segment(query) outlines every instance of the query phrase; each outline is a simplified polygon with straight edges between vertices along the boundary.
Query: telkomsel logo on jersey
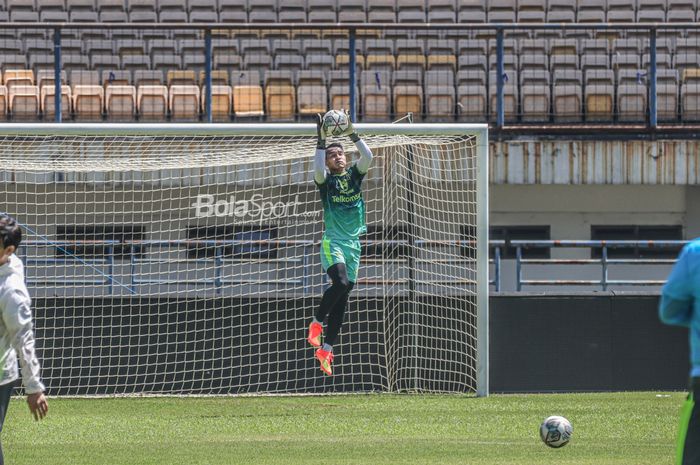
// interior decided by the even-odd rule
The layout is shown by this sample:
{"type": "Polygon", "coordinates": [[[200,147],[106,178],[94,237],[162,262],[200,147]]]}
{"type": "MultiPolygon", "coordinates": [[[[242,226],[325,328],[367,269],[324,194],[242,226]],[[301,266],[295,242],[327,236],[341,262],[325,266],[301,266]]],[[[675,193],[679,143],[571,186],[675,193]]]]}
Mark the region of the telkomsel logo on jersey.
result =
{"type": "Polygon", "coordinates": [[[293,200],[286,202],[279,201],[275,202],[264,200],[262,194],[255,194],[248,199],[244,199],[236,200],[233,195],[228,199],[216,199],[212,194],[199,194],[195,203],[191,204],[195,211],[195,217],[199,218],[216,217],[232,217],[241,219],[245,221],[254,221],[285,218],[300,215],[297,208],[302,204],[299,200],[299,195],[295,196],[293,200]]]}

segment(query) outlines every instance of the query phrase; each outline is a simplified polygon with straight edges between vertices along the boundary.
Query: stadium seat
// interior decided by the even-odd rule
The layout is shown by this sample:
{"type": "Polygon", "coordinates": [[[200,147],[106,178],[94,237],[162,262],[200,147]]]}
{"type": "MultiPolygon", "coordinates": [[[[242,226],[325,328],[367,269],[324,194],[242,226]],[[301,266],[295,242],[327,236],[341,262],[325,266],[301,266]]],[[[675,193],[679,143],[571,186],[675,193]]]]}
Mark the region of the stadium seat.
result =
{"type": "Polygon", "coordinates": [[[247,23],[248,19],[246,7],[246,2],[242,2],[239,0],[219,0],[219,19],[221,22],[242,23],[247,23]]]}
{"type": "MultiPolygon", "coordinates": [[[[504,85],[503,89],[504,93],[504,120],[507,122],[513,122],[517,120],[518,97],[518,76],[516,70],[511,67],[505,68],[504,85]]],[[[490,105],[490,120],[495,121],[497,117],[497,72],[492,70],[489,73],[489,95],[491,96],[490,105]]]]}
{"type": "Polygon", "coordinates": [[[457,10],[458,22],[462,23],[463,22],[472,23],[482,22],[482,23],[487,21],[486,6],[486,0],[457,0],[457,10]]]}
{"type": "Polygon", "coordinates": [[[162,121],[166,119],[168,104],[168,89],[166,86],[152,85],[140,85],[137,89],[137,108],[140,120],[160,120],[162,121]]]}
{"type": "Polygon", "coordinates": [[[9,107],[13,119],[19,119],[23,120],[32,119],[36,119],[39,113],[39,87],[28,85],[15,85],[8,89],[9,97],[9,107]]]}
{"type": "Polygon", "coordinates": [[[638,70],[625,69],[618,72],[617,103],[619,121],[644,121],[647,113],[647,82],[642,71],[638,70]]]}
{"type": "Polygon", "coordinates": [[[304,68],[304,58],[300,55],[277,55],[274,59],[273,66],[275,70],[283,70],[292,71],[294,74],[304,68]]]}
{"type": "Polygon", "coordinates": [[[26,55],[16,54],[0,54],[0,63],[1,71],[16,69],[23,69],[27,67],[27,62],[26,55]]]}
{"type": "MultiPolygon", "coordinates": [[[[350,108],[349,87],[349,74],[347,70],[334,70],[329,72],[329,82],[330,108],[350,108]]],[[[360,72],[356,76],[356,85],[359,83],[364,73],[360,72]]],[[[356,96],[359,97],[359,87],[356,87],[355,92],[356,96]]]]}
{"type": "Polygon", "coordinates": [[[296,95],[294,84],[294,76],[292,72],[287,70],[266,71],[264,80],[265,84],[265,94],[266,112],[269,120],[293,120],[296,109],[296,95]]]}
{"type": "Polygon", "coordinates": [[[170,54],[164,53],[156,53],[151,58],[151,63],[150,69],[156,69],[161,70],[165,72],[169,72],[171,70],[179,70],[182,66],[181,59],[181,55],[170,54]]]}
{"type": "MultiPolygon", "coordinates": [[[[486,120],[488,98],[487,100],[486,72],[485,68],[464,68],[457,72],[457,111],[458,119],[462,121],[482,122],[486,120]]],[[[485,63],[485,57],[480,57],[476,56],[473,58],[481,58],[485,63]]]]}
{"type": "Polygon", "coordinates": [[[488,0],[488,21],[491,23],[512,23],[516,22],[516,8],[517,0],[488,0]]]}
{"type": "Polygon", "coordinates": [[[308,20],[310,23],[327,22],[332,23],[337,21],[336,10],[336,0],[307,0],[308,16],[308,20]]]}
{"type": "Polygon", "coordinates": [[[423,23],[426,21],[425,2],[422,0],[396,0],[396,21],[399,23],[423,23]]]}
{"type": "Polygon", "coordinates": [[[640,65],[640,56],[636,54],[630,54],[622,52],[620,53],[614,53],[612,56],[612,68],[615,70],[635,70],[639,69],[640,65]]]}
{"type": "MultiPolygon", "coordinates": [[[[212,84],[212,102],[211,106],[212,110],[212,120],[214,121],[225,122],[230,120],[232,108],[232,90],[231,86],[227,85],[212,84]]],[[[202,114],[206,116],[206,87],[201,87],[201,102],[202,106],[201,110],[202,114]]]]}
{"type": "Polygon", "coordinates": [[[553,39],[550,43],[550,62],[552,57],[559,56],[572,56],[576,58],[576,63],[578,63],[579,51],[578,41],[576,39],[566,38],[562,38],[558,39],[553,39]]]}
{"type": "Polygon", "coordinates": [[[338,22],[363,23],[367,22],[366,6],[364,0],[343,0],[342,7],[337,9],[338,22]]]}
{"type": "Polygon", "coordinates": [[[91,39],[83,41],[83,49],[87,55],[91,58],[96,55],[101,55],[114,56],[114,43],[112,40],[100,39],[91,39]]]}
{"type": "Polygon", "coordinates": [[[135,86],[150,85],[163,85],[165,81],[162,71],[158,70],[137,70],[133,72],[133,82],[135,86]]]}
{"type": "MultiPolygon", "coordinates": [[[[45,86],[55,86],[55,71],[52,69],[43,69],[36,72],[36,84],[40,89],[45,86]]],[[[67,74],[65,70],[60,71],[60,77],[62,84],[67,83],[67,74]]]]}
{"type": "Polygon", "coordinates": [[[550,97],[550,76],[548,71],[544,70],[525,69],[520,74],[520,91],[522,110],[522,121],[529,122],[545,122],[549,120],[550,97]]]}
{"type": "Polygon", "coordinates": [[[549,54],[547,42],[543,39],[525,39],[520,41],[519,60],[519,70],[531,70],[535,69],[540,70],[549,70],[549,61],[548,56],[549,54]]]}
{"type": "Polygon", "coordinates": [[[427,62],[427,70],[440,71],[455,72],[457,63],[456,52],[456,42],[453,40],[428,39],[426,42],[427,62]]]}
{"type": "Polygon", "coordinates": [[[200,88],[195,85],[170,85],[168,94],[169,96],[169,101],[168,105],[172,121],[197,121],[199,117],[200,101],[200,88]]]}
{"type": "Polygon", "coordinates": [[[578,7],[577,22],[582,23],[602,23],[606,22],[606,0],[587,0],[579,2],[578,7]]]}
{"type": "Polygon", "coordinates": [[[232,75],[231,79],[233,87],[233,109],[235,117],[259,117],[264,116],[264,104],[263,91],[258,73],[241,72],[232,75]]]}
{"type": "Polygon", "coordinates": [[[121,57],[121,68],[131,71],[144,70],[149,70],[151,65],[149,56],[143,55],[129,55],[121,57]]]}
{"type": "MultiPolygon", "coordinates": [[[[4,39],[0,41],[0,54],[4,55],[19,54],[25,53],[23,41],[18,39],[4,39]]],[[[39,41],[42,45],[46,44],[48,45],[46,40],[41,40],[39,41]]],[[[30,41],[26,43],[29,48],[31,43],[36,41],[30,41]]],[[[50,49],[46,51],[50,51],[50,49]]]]}
{"type": "Polygon", "coordinates": [[[690,121],[700,121],[700,68],[687,68],[682,72],[681,93],[681,120],[685,122],[690,121]]]}
{"type": "Polygon", "coordinates": [[[586,121],[593,121],[597,122],[601,121],[612,122],[614,105],[614,78],[613,71],[609,69],[604,70],[600,69],[585,70],[584,81],[585,107],[586,121]]]}
{"type": "MultiPolygon", "coordinates": [[[[212,70],[211,75],[211,79],[212,85],[217,85],[224,86],[229,85],[230,79],[229,73],[225,70],[212,70]]],[[[201,86],[205,86],[205,70],[200,70],[198,81],[201,86]]]]}
{"type": "Polygon", "coordinates": [[[395,66],[394,48],[394,44],[392,40],[382,39],[368,39],[364,41],[365,57],[365,69],[370,70],[385,70],[390,72],[394,70],[395,66]]]}
{"type": "Polygon", "coordinates": [[[470,55],[482,55],[486,57],[488,53],[488,42],[483,39],[460,39],[457,43],[457,56],[470,55]]]}
{"type": "Polygon", "coordinates": [[[274,23],[278,21],[277,14],[277,0],[248,0],[248,8],[249,6],[248,14],[249,22],[254,23],[274,23]]]}
{"type": "Polygon", "coordinates": [[[107,119],[111,121],[131,121],[135,119],[136,115],[136,87],[129,85],[108,85],[105,92],[106,112],[107,119]]]}
{"type": "Polygon", "coordinates": [[[151,39],[146,42],[146,50],[148,55],[152,57],[155,55],[168,55],[170,54],[174,55],[178,53],[178,42],[173,39],[151,39]]]}
{"type": "Polygon", "coordinates": [[[175,85],[195,85],[197,84],[195,71],[191,70],[171,70],[166,72],[166,82],[169,87],[175,85]]]}
{"type": "Polygon", "coordinates": [[[101,71],[101,84],[105,87],[112,85],[116,85],[123,86],[131,85],[131,73],[127,70],[110,69],[101,71]]]}
{"type": "Polygon", "coordinates": [[[433,0],[428,2],[427,21],[431,23],[454,23],[457,21],[456,8],[456,4],[455,0],[433,0]]]}
{"type": "Polygon", "coordinates": [[[546,3],[541,0],[518,0],[517,21],[521,23],[544,23],[546,20],[546,13],[545,9],[546,3]]]}
{"type": "Polygon", "coordinates": [[[305,0],[284,0],[279,3],[278,10],[278,21],[282,23],[303,23],[307,22],[306,9],[306,4],[305,0]]]}
{"type": "Polygon", "coordinates": [[[432,121],[448,121],[454,119],[456,104],[456,94],[454,86],[454,73],[448,73],[441,71],[428,70],[425,74],[424,78],[425,82],[425,95],[426,119],[432,121]]]}
{"type": "Polygon", "coordinates": [[[608,56],[610,52],[610,42],[605,39],[592,39],[583,39],[580,44],[582,58],[587,55],[594,54],[599,55],[603,55],[608,56]]]}
{"type": "Polygon", "coordinates": [[[215,55],[213,61],[213,67],[216,69],[222,69],[230,72],[235,71],[241,70],[242,66],[241,57],[238,55],[215,55]]]}
{"type": "Polygon", "coordinates": [[[414,70],[422,72],[426,69],[426,60],[424,42],[421,40],[416,40],[398,39],[395,44],[396,60],[396,70],[414,70]]]}
{"type": "Polygon", "coordinates": [[[629,0],[607,0],[607,4],[608,8],[607,13],[607,21],[617,23],[635,23],[635,9],[634,2],[629,0]]]}
{"type": "Polygon", "coordinates": [[[584,53],[581,58],[581,67],[584,72],[591,70],[608,70],[610,69],[608,56],[600,54],[592,53],[584,53]]]}
{"type": "Polygon", "coordinates": [[[576,22],[576,0],[549,0],[547,4],[547,22],[556,23],[571,23],[576,22]]]}
{"type": "Polygon", "coordinates": [[[552,71],[567,69],[576,70],[580,70],[579,57],[577,54],[559,54],[550,56],[550,67],[552,71]]]}
{"type": "Polygon", "coordinates": [[[307,70],[322,71],[326,73],[334,68],[334,61],[333,56],[329,55],[306,55],[304,62],[304,68],[307,70]]]}
{"type": "Polygon", "coordinates": [[[562,70],[555,68],[553,72],[553,116],[554,122],[579,122],[583,120],[582,101],[582,72],[579,70],[566,69],[562,70]]]}
{"type": "Polygon", "coordinates": [[[71,90],[73,101],[73,110],[76,120],[101,120],[104,108],[104,88],[98,85],[79,85],[71,84],[71,90]]]}
{"type": "Polygon", "coordinates": [[[120,65],[120,60],[118,56],[114,55],[104,55],[96,54],[90,57],[89,68],[96,71],[102,71],[110,69],[118,69],[120,65]]]}
{"type": "MultiPolygon", "coordinates": [[[[335,58],[335,69],[342,69],[347,68],[349,61],[349,39],[336,39],[333,44],[333,54],[335,58]]],[[[358,70],[364,69],[365,61],[363,50],[363,40],[356,40],[356,62],[358,70]]]]}
{"type": "Polygon", "coordinates": [[[657,71],[657,120],[664,122],[678,120],[678,94],[679,90],[678,79],[678,71],[671,69],[665,69],[657,71]]]}
{"type": "MultiPolygon", "coordinates": [[[[657,69],[668,69],[672,68],[672,56],[667,53],[657,53],[656,59],[657,69]]],[[[647,53],[642,56],[642,68],[648,70],[649,70],[650,66],[650,55],[647,53]]]]}
{"type": "Polygon", "coordinates": [[[318,113],[324,114],[328,107],[328,93],[326,83],[325,73],[321,71],[308,70],[299,72],[298,76],[297,93],[298,112],[302,116],[312,116],[318,113]]]}
{"type": "Polygon", "coordinates": [[[384,121],[390,117],[391,111],[391,72],[386,70],[381,71],[367,71],[362,74],[361,79],[362,106],[364,119],[366,121],[384,121]]]}
{"type": "Polygon", "coordinates": [[[695,20],[697,7],[695,0],[667,0],[667,11],[666,22],[686,22],[695,20]]]}
{"type": "MultiPolygon", "coordinates": [[[[42,39],[37,39],[35,40],[27,41],[22,48],[23,51],[31,57],[34,54],[40,53],[49,55],[53,55],[53,41],[42,39]]],[[[0,40],[3,43],[9,40],[14,40],[12,39],[4,39],[4,38],[0,40]]],[[[9,53],[16,53],[17,49],[16,49],[9,53]]],[[[1,53],[8,53],[7,50],[1,53]]]]}
{"type": "Polygon", "coordinates": [[[6,86],[0,84],[0,119],[6,119],[8,111],[8,90],[6,86]]]}
{"type": "Polygon", "coordinates": [[[21,69],[8,69],[3,71],[2,76],[3,80],[3,84],[7,87],[8,91],[11,90],[13,86],[17,85],[26,86],[31,86],[35,84],[35,78],[33,70],[21,69]]]}
{"type": "Polygon", "coordinates": [[[69,12],[80,11],[96,11],[95,0],[66,0],[66,6],[69,12]]]}
{"type": "MultiPolygon", "coordinates": [[[[55,87],[51,85],[45,85],[40,88],[40,100],[41,110],[44,120],[51,120],[55,118],[56,111],[55,102],[55,87]]],[[[67,85],[61,85],[61,111],[62,115],[71,115],[71,88],[67,85]]]]}
{"type": "Polygon", "coordinates": [[[398,117],[402,117],[410,113],[413,117],[413,122],[422,119],[423,105],[423,92],[422,79],[423,73],[419,70],[401,70],[393,73],[393,82],[392,84],[393,92],[394,114],[398,117]]]}
{"type": "Polygon", "coordinates": [[[666,22],[666,12],[667,0],[637,0],[637,10],[636,21],[640,23],[651,22],[666,22]]]}

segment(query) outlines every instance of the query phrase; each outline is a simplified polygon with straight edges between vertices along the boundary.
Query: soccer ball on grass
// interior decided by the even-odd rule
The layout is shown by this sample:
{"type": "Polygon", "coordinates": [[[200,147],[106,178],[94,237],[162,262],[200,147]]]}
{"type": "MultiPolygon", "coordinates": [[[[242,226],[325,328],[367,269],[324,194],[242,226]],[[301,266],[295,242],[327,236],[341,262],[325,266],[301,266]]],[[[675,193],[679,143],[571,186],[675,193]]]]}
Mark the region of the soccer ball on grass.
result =
{"type": "Polygon", "coordinates": [[[543,442],[548,446],[554,448],[559,448],[565,446],[570,440],[573,432],[573,428],[570,422],[565,418],[561,416],[550,416],[544,420],[540,426],[540,436],[543,442]]]}

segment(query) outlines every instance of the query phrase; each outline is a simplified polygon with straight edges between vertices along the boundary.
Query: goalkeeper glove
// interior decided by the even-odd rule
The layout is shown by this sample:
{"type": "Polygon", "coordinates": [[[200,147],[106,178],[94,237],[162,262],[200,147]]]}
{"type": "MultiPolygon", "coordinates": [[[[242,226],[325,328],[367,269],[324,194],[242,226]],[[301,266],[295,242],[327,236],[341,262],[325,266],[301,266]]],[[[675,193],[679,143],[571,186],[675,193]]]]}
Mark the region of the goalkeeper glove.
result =
{"type": "Polygon", "coordinates": [[[323,117],[321,114],[317,114],[317,149],[325,149],[326,145],[326,135],[323,126],[323,117]]]}
{"type": "Polygon", "coordinates": [[[354,143],[361,139],[360,138],[358,134],[357,134],[355,130],[351,119],[348,111],[347,110],[343,110],[346,116],[348,124],[348,128],[344,131],[344,135],[348,135],[354,143]]]}

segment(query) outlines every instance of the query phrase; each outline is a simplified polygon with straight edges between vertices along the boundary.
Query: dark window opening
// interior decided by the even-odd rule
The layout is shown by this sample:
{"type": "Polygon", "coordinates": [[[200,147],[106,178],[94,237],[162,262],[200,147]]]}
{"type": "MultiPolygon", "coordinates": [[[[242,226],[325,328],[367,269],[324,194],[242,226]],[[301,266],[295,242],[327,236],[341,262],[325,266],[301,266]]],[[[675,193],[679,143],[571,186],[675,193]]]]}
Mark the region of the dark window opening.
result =
{"type": "Polygon", "coordinates": [[[86,259],[104,259],[109,257],[111,247],[114,259],[130,259],[132,253],[137,258],[143,258],[143,245],[133,245],[129,243],[145,240],[146,229],[144,225],[57,225],[56,230],[57,242],[94,241],[95,244],[68,245],[57,247],[55,253],[56,257],[76,256],[86,259]],[[105,241],[118,241],[115,245],[99,244],[105,241]]]}
{"type": "MultiPolygon", "coordinates": [[[[638,241],[661,240],[683,240],[682,225],[591,225],[591,240],[621,240],[638,241]]],[[[681,250],[682,245],[669,248],[637,247],[633,246],[627,247],[607,247],[607,258],[675,258],[681,250]]],[[[591,258],[602,258],[602,248],[591,248],[591,258]]]]}
{"type": "Polygon", "coordinates": [[[366,234],[363,240],[370,241],[398,241],[398,243],[363,244],[362,249],[362,256],[374,259],[382,258],[391,259],[400,259],[407,258],[410,254],[409,243],[411,235],[411,228],[407,224],[383,226],[379,225],[368,225],[366,234]]]}

